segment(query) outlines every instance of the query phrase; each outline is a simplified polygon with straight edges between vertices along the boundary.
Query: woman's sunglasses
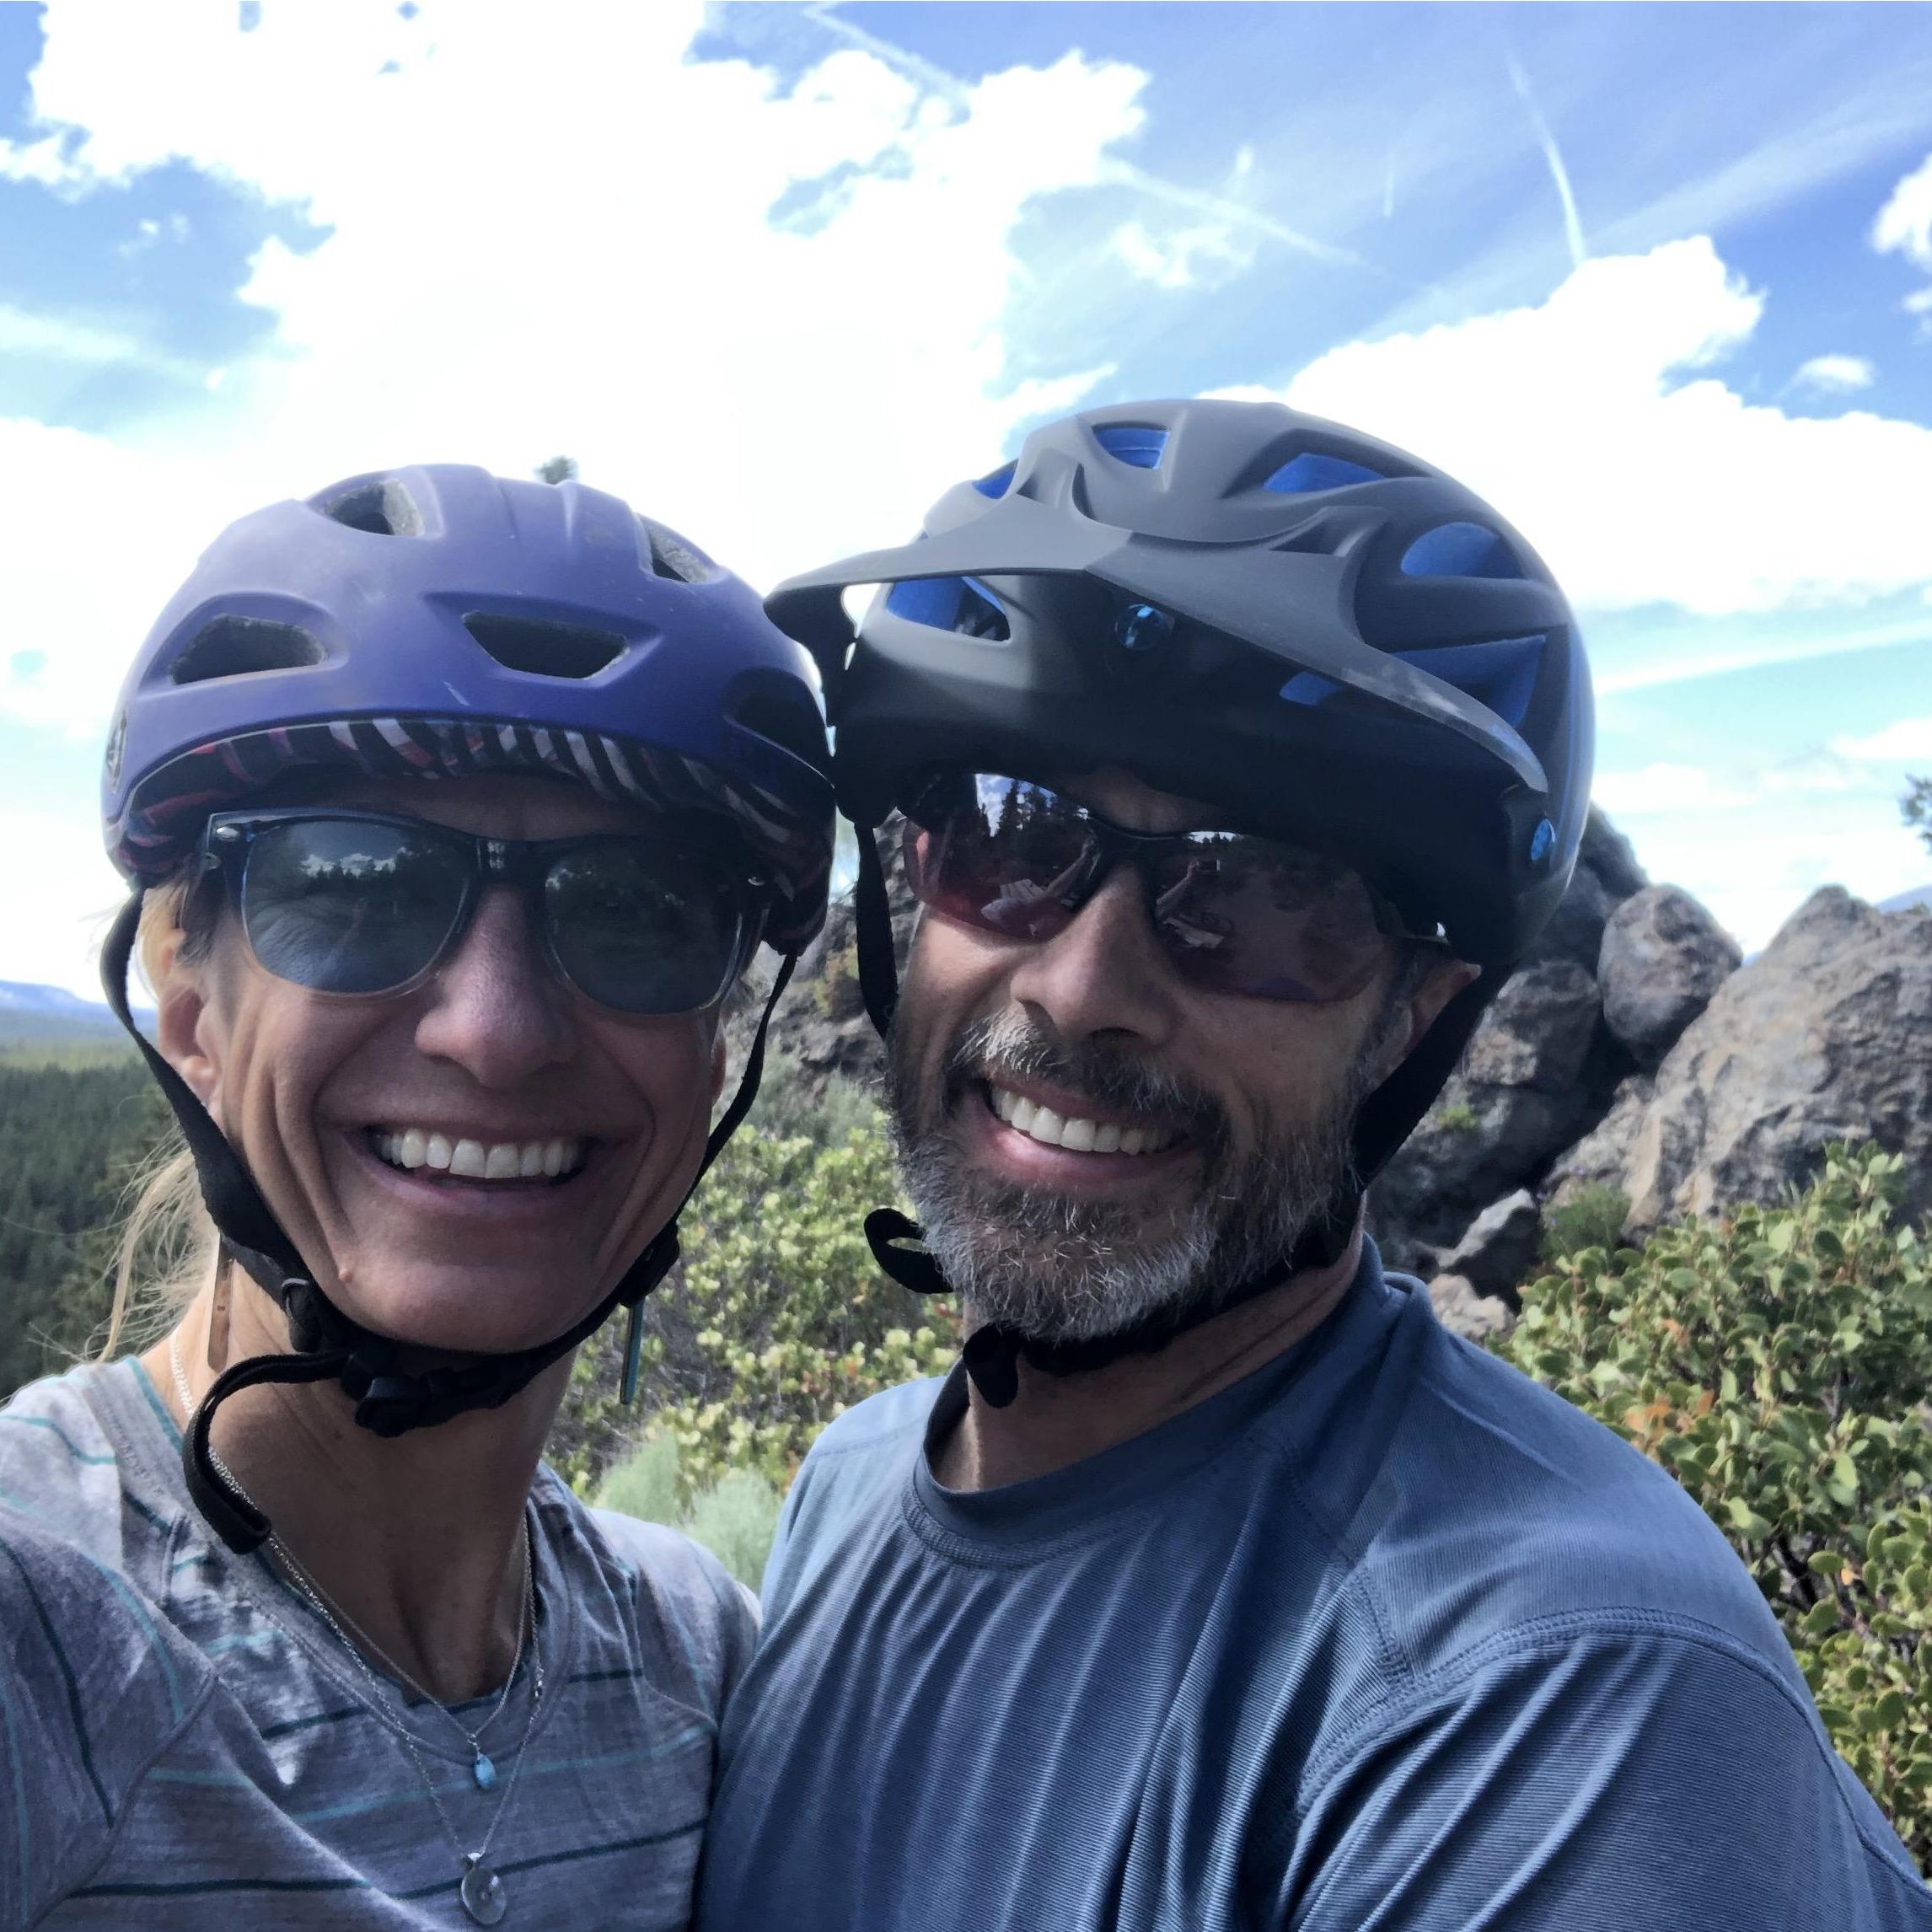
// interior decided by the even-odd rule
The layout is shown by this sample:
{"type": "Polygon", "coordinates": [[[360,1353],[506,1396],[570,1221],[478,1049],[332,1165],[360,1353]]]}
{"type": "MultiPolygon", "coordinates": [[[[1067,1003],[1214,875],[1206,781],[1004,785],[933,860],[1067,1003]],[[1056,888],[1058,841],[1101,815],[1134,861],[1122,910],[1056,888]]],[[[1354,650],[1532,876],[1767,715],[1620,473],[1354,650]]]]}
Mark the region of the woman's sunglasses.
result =
{"type": "Polygon", "coordinates": [[[1178,977],[1200,989],[1280,1001],[1322,1003],[1347,999],[1365,990],[1389,958],[1392,939],[1443,946],[1441,936],[1405,931],[1397,910],[1357,872],[1327,856],[1256,834],[1211,830],[1152,835],[1121,829],[1048,787],[1006,775],[943,773],[915,793],[905,808],[904,858],[909,884],[921,904],[972,927],[1022,941],[1044,942],[1064,931],[1119,863],[1132,865],[1143,883],[1150,919],[1178,977]]]}
{"type": "Polygon", "coordinates": [[[547,959],[564,981],[591,1001],[623,1012],[664,1016],[700,1011],[721,998],[757,944],[765,897],[747,860],[724,840],[613,834],[532,842],[486,837],[406,817],[332,808],[218,813],[209,819],[201,843],[204,877],[223,879],[253,955],[270,974],[316,991],[363,996],[402,993],[426,979],[459,943],[486,888],[506,884],[523,893],[547,959]]]}

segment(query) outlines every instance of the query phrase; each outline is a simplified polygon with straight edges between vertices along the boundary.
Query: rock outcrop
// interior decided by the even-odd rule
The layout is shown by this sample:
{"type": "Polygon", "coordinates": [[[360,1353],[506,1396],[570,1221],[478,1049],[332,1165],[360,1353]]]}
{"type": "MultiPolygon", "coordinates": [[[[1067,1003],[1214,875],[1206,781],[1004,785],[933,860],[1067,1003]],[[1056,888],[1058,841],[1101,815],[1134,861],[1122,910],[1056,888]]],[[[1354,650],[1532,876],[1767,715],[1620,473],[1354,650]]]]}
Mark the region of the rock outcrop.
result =
{"type": "Polygon", "coordinates": [[[1631,1199],[1630,1226],[1640,1230],[1688,1213],[1709,1214],[1742,1199],[1765,1200],[1809,1177],[1827,1141],[1871,1137],[1906,1157],[1909,1211],[1932,1212],[1932,910],[1885,914],[1833,886],[1814,894],[1754,960],[1731,974],[1666,1057],[1632,1135],[1621,1183],[1631,1199]]]}

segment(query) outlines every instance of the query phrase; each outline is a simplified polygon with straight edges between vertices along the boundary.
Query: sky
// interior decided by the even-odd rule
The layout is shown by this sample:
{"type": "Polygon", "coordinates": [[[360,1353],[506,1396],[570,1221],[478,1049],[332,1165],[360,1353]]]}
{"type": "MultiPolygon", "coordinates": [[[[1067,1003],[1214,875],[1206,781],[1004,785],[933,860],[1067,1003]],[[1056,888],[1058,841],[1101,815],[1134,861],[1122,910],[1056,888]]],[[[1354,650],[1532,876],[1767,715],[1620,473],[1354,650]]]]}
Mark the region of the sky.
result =
{"type": "Polygon", "coordinates": [[[383,465],[460,460],[516,476],[566,452],[589,480],[678,527],[761,587],[835,555],[903,539],[944,488],[1014,453],[1029,426],[1080,405],[1202,393],[1276,397],[1407,447],[1481,491],[1543,554],[1579,608],[1600,699],[1597,794],[1653,877],[1684,885],[1753,951],[1822,883],[1879,899],[1932,881],[1932,856],[1898,818],[1907,773],[1932,770],[1932,9],[1883,5],[680,4],[679,0],[7,0],[0,13],[0,827],[11,916],[0,922],[0,977],[94,990],[93,952],[119,888],[99,848],[99,752],[125,666],[201,547],[237,514],[383,465]]]}

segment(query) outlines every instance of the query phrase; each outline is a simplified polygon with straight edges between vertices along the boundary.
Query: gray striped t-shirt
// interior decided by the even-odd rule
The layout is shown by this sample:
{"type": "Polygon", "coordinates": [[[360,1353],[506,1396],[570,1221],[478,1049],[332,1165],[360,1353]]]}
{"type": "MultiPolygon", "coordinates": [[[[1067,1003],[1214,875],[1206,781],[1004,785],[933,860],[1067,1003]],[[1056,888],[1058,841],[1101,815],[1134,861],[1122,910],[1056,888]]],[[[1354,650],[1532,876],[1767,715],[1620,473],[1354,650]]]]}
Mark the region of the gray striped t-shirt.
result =
{"type": "MultiPolygon", "coordinates": [[[[0,1409],[0,1932],[26,1927],[232,1928],[259,1932],[464,1927],[459,1860],[404,1743],[372,1709],[369,1684],[334,1634],[259,1556],[234,1557],[191,1508],[179,1469],[179,1436],[144,1372],[131,1360],[34,1383],[0,1409]]],[[[752,1602],[713,1559],[670,1530],[588,1511],[547,1470],[534,1485],[533,1522],[545,1693],[517,1783],[490,1848],[515,1932],[684,1928],[712,1779],[718,1716],[756,1637],[752,1602]]],[[[411,1709],[412,1736],[466,1849],[483,1838],[509,1781],[530,1709],[528,1667],[483,1739],[500,1775],[494,1790],[478,1790],[462,1739],[431,1710],[411,1709]]],[[[484,1699],[462,1711],[474,1726],[489,1704],[484,1699]]]]}

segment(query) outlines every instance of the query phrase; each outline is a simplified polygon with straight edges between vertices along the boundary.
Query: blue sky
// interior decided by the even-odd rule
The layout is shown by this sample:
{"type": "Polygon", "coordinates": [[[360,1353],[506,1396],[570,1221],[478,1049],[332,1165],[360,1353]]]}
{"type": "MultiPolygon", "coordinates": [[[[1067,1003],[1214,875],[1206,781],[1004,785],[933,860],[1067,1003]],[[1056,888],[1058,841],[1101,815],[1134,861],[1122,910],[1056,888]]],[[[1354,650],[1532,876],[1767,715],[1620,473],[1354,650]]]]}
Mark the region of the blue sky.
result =
{"type": "Polygon", "coordinates": [[[0,977],[89,985],[89,949],[115,883],[95,853],[94,764],[121,668],[202,542],[243,510],[392,461],[470,459],[517,475],[558,450],[760,581],[903,534],[949,480],[991,467],[1042,416],[1091,401],[1212,391],[1277,395],[1405,444],[1484,490],[1552,561],[1581,609],[1602,695],[1598,793],[1654,873],[1689,886],[1754,947],[1821,883],[1883,897],[1932,877],[1894,804],[1908,770],[1932,770],[1932,10],[1892,6],[690,5],[569,0],[537,12],[493,1],[58,0],[0,7],[0,514],[13,538],[0,586],[0,818],[18,913],[0,932],[0,977]]]}

